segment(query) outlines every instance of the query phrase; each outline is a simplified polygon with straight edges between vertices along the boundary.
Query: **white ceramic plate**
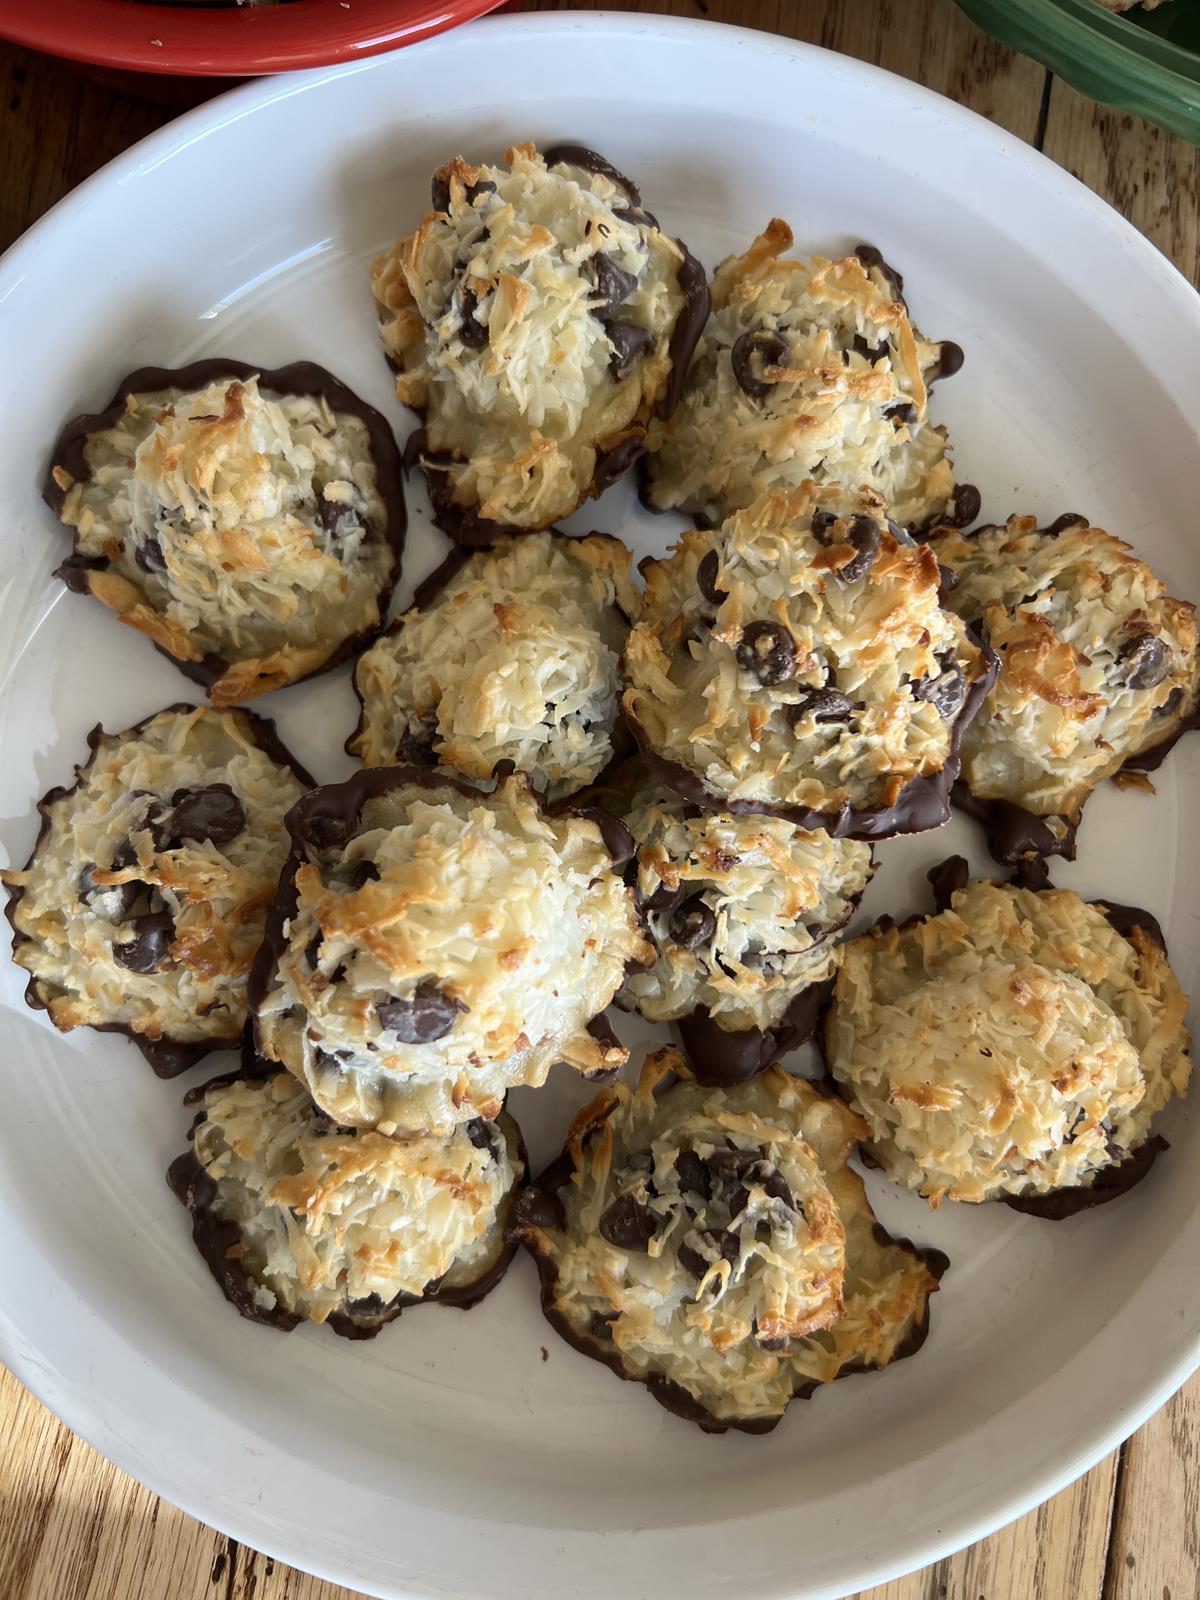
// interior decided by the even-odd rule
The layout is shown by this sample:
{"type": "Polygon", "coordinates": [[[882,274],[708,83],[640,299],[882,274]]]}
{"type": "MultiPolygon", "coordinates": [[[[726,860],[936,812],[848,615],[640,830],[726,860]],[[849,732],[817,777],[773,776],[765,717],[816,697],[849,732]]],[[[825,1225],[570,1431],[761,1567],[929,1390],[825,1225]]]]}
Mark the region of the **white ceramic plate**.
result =
{"type": "MultiPolygon", "coordinates": [[[[871,1179],[886,1224],[952,1256],[925,1351],[881,1376],[851,1378],[793,1409],[770,1438],[705,1438],[561,1343],[542,1320],[526,1258],[478,1311],[418,1310],[366,1346],[306,1328],[287,1337],[238,1321],[205,1272],[162,1177],[188,1126],[179,1085],[158,1083],[124,1040],[82,1032],[62,1038],[22,1006],[20,973],[0,978],[0,1329],[5,1359],[74,1429],[159,1493],[258,1549],[376,1594],[524,1600],[835,1596],[929,1561],[989,1531],[1063,1485],[1136,1427],[1196,1366],[1200,1331],[1200,1165],[1186,1107],[1168,1121],[1175,1149],[1127,1199],[1057,1226],[992,1206],[939,1213],[871,1179]]],[[[10,860],[29,851],[34,798],[67,776],[92,722],[122,727],[190,689],[149,645],[49,577],[66,544],[36,493],[49,443],[65,413],[105,400],[125,369],[221,352],[272,365],[303,356],[325,363],[408,430],[377,348],[364,262],[425,206],[431,169],[451,153],[494,157],[516,138],[581,138],[640,181],[650,205],[710,265],[779,213],[815,249],[875,241],[905,270],[914,311],[928,333],[962,342],[968,365],[936,398],[989,515],[1079,509],[1133,540],[1182,596],[1199,596],[1200,308],[1190,288],[1131,228],[1045,159],[956,106],[864,65],[774,38],[698,23],[588,14],[502,18],[354,68],[248,86],[168,126],[71,196],[0,264],[0,512],[0,816],[10,860]]],[[[1200,768],[1200,739],[1180,746],[1150,797],[1106,791],[1089,806],[1079,863],[1055,871],[1062,883],[1151,907],[1162,919],[1184,984],[1200,966],[1200,849],[1183,795],[1200,768]]],[[[354,707],[346,671],[260,702],[304,761],[326,780],[342,776],[354,707]]],[[[954,848],[985,864],[972,828],[958,820],[938,835],[887,847],[863,915],[924,905],[924,869],[954,848]]],[[[549,1154],[580,1091],[561,1068],[546,1090],[513,1097],[539,1159],[549,1154]]],[[[575,519],[660,551],[679,524],[641,515],[626,485],[575,519]]],[[[405,596],[442,548],[416,495],[405,596]]]]}

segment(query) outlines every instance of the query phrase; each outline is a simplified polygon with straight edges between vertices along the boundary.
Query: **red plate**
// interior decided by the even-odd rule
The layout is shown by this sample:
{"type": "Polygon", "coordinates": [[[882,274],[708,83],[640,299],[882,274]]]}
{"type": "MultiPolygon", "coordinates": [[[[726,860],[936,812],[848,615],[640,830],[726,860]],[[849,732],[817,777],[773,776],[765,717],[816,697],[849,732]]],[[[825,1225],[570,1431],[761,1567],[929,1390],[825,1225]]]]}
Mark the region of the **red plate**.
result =
{"type": "Polygon", "coordinates": [[[502,0],[294,0],[287,4],[247,7],[150,4],[127,0],[0,0],[0,37],[49,53],[112,68],[190,76],[239,76],[267,74],[358,59],[422,40],[494,9],[502,0]]]}

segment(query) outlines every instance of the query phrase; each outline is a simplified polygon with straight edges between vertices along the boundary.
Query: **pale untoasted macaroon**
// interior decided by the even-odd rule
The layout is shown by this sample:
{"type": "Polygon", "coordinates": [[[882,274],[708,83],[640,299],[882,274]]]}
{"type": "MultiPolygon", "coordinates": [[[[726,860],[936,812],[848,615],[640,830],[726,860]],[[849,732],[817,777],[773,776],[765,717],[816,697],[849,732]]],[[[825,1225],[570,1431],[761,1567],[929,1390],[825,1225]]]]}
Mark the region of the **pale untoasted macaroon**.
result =
{"type": "Polygon", "coordinates": [[[488,543],[498,532],[546,529],[624,473],[643,453],[648,422],[670,414],[708,308],[708,288],[701,265],[644,210],[636,187],[594,151],[564,144],[544,152],[525,142],[507,151],[504,165],[473,165],[458,156],[433,175],[432,205],[413,232],[377,257],[371,271],[384,349],[398,371],[397,394],[423,418],[424,431],[413,447],[422,462],[439,525],[463,544],[488,543]]]}
{"type": "Polygon", "coordinates": [[[1022,1208],[1056,1216],[1114,1197],[1143,1177],[1162,1142],[1151,1132],[1155,1116],[1187,1087],[1191,1071],[1185,997],[1169,964],[1158,926],[1148,914],[1101,902],[1089,904],[1072,891],[967,880],[965,861],[957,857],[942,871],[942,911],[895,926],[887,920],[846,945],[822,1034],[826,1062],[841,1091],[870,1127],[869,1151],[890,1179],[924,1195],[930,1202],[1011,1199],[1022,1208]]]}
{"type": "Polygon", "coordinates": [[[817,1021],[821,994],[837,967],[837,934],[850,919],[875,869],[869,844],[836,838],[824,830],[806,831],[779,817],[698,811],[665,787],[643,782],[624,817],[637,847],[637,887],[658,957],[653,967],[630,976],[621,1000],[652,1022],[678,1022],[691,1067],[702,1082],[730,1082],[749,1076],[807,1038],[817,1021]]]}
{"type": "Polygon", "coordinates": [[[14,930],[13,959],[30,974],[25,999],[64,1032],[82,1026],[126,1033],[160,1076],[173,1076],[207,1052],[238,1043],[247,1019],[247,976],[263,937],[266,915],[290,847],[283,814],[316,781],[292,758],[269,720],[247,711],[173,705],[118,735],[94,728],[89,736],[90,756],[71,787],[51,789],[38,804],[42,829],[26,867],[0,874],[9,891],[8,916],[14,930]]]}
{"type": "Polygon", "coordinates": [[[416,592],[413,605],[357,662],[353,681],[362,706],[359,725],[346,748],[369,766],[408,763],[438,767],[475,780],[488,780],[498,762],[508,761],[527,773],[551,800],[560,800],[591,783],[612,760],[624,732],[619,709],[619,655],[640,599],[630,580],[631,554],[621,542],[604,534],[573,537],[550,531],[506,538],[477,553],[457,549],[416,592]]]}
{"type": "Polygon", "coordinates": [[[215,357],[178,370],[142,368],[125,378],[106,411],[69,422],[55,446],[44,498],[74,534],[74,551],[57,572],[71,590],[90,594],[150,640],[223,707],[326,670],[351,655],[382,629],[399,570],[406,525],[400,454],[387,421],[324,369],[303,361],[275,371],[215,357]]]}
{"type": "Polygon", "coordinates": [[[723,260],[712,279],[712,312],[695,351],[679,405],[670,420],[653,424],[646,467],[646,497],[656,510],[680,509],[713,526],[768,491],[795,489],[808,479],[873,489],[889,502],[892,517],[911,530],[975,520],[981,500],[973,486],[956,484],[946,430],[930,421],[928,399],[934,380],[958,371],[964,356],[957,344],[926,341],[910,320],[899,275],[869,246],[840,259],[787,257],[794,238],[788,224],[775,218],[744,254],[723,260]]]}
{"type": "Polygon", "coordinates": [[[651,771],[693,804],[719,810],[769,813],[849,838],[883,838],[938,826],[949,816],[949,791],[958,771],[959,740],[982,700],[995,668],[988,652],[973,641],[961,620],[940,605],[938,560],[888,519],[879,497],[809,482],[794,491],[767,494],[713,531],[686,531],[668,559],[642,563],[647,587],[642,613],[625,646],[623,710],[651,771]]]}
{"type": "Polygon", "coordinates": [[[191,1133],[191,1149],[176,1159],[167,1176],[172,1189],[192,1214],[194,1241],[226,1297],[245,1318],[287,1331],[306,1319],[350,1338],[369,1338],[409,1306],[429,1301],[468,1307],[484,1297],[502,1276],[514,1252],[504,1233],[515,1194],[525,1177],[526,1159],[519,1131],[510,1117],[459,1125],[446,1135],[389,1136],[340,1127],[319,1111],[303,1086],[285,1072],[224,1077],[189,1094],[185,1103],[199,1108],[191,1133]]]}
{"type": "Polygon", "coordinates": [[[947,1264],[945,1257],[890,1238],[878,1224],[848,1158],[865,1127],[842,1103],[775,1067],[741,1086],[704,1088],[692,1080],[679,1053],[666,1049],[647,1057],[636,1089],[621,1083],[603,1093],[576,1118],[564,1153],[517,1203],[512,1231],[533,1253],[541,1275],[543,1311],[564,1340],[625,1378],[642,1382],[663,1406],[709,1431],[767,1432],[776,1425],[792,1399],[850,1372],[880,1368],[920,1347],[927,1329],[928,1303],[947,1264]]]}
{"type": "Polygon", "coordinates": [[[1200,696],[1200,646],[1194,605],[1169,597],[1163,584],[1129,546],[1076,514],[1066,514],[1042,529],[1027,515],[970,533],[941,532],[931,541],[938,558],[954,575],[946,603],[969,623],[984,629],[1000,660],[999,677],[963,742],[963,803],[983,820],[994,855],[1008,863],[1029,855],[1074,854],[1075,833],[1085,802],[1098,785],[1123,770],[1156,768],[1183,731],[1196,725],[1200,696]]]}
{"type": "Polygon", "coordinates": [[[619,872],[633,848],[623,825],[600,812],[546,811],[525,775],[503,776],[491,794],[410,767],[364,769],[352,780],[313,791],[286,818],[294,842],[250,987],[258,1050],[305,1082],[319,1106],[342,1124],[408,1131],[448,1130],[458,1123],[497,1116],[509,1087],[541,1084],[557,1061],[589,1076],[619,1070],[627,1055],[600,1017],[631,968],[653,960],[634,901],[619,872]]]}

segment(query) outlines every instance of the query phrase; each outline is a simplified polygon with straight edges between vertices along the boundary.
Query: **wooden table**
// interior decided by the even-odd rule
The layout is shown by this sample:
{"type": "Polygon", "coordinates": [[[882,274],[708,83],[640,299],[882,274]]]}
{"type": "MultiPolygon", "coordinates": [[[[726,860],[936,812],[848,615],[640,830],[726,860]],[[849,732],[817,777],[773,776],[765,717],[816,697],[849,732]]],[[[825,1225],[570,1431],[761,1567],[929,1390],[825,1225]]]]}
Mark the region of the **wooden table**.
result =
{"type": "MultiPolygon", "coordinates": [[[[987,40],[946,0],[646,0],[640,7],[772,30],[870,60],[941,91],[1044,150],[1115,205],[1196,282],[1200,273],[1200,154],[1178,139],[1132,118],[1098,110],[1040,68],[987,40]]],[[[306,1577],[212,1531],[149,1494],[69,1433],[9,1375],[0,1371],[0,1600],[348,1600],[350,1591],[306,1577]]],[[[1200,1383],[1198,1377],[1122,1449],[1039,1510],[971,1549],[910,1577],[871,1591],[868,1600],[1200,1600],[1200,1383]]],[[[93,169],[166,120],[172,111],[98,83],[79,69],[0,44],[0,250],[93,169]]],[[[557,9],[556,0],[535,0],[530,9],[557,9]]]]}

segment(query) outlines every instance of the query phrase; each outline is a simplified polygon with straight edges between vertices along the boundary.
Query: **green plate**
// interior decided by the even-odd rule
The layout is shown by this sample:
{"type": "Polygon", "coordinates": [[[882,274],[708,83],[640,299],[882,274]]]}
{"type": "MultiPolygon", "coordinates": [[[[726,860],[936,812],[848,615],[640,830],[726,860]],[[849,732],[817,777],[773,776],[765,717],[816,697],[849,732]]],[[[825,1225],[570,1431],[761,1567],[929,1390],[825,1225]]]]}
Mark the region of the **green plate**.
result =
{"type": "Polygon", "coordinates": [[[1109,13],[1095,0],[957,0],[963,11],[1000,41],[1042,62],[1082,93],[1106,105],[1143,116],[1177,132],[1192,143],[1200,145],[1200,0],[1170,0],[1152,12],[1109,13]]]}

